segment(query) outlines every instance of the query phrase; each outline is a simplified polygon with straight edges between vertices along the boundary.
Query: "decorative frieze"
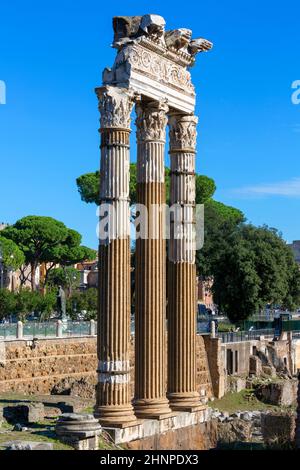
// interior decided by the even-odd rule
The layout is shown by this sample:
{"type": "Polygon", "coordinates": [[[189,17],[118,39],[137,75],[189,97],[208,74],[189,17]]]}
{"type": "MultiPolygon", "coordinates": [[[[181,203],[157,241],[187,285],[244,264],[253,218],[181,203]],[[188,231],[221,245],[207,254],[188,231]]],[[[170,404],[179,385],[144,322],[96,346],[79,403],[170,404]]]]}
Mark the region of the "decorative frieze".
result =
{"type": "Polygon", "coordinates": [[[116,17],[113,24],[115,33],[113,45],[118,51],[113,67],[104,69],[103,78],[103,84],[128,88],[152,100],[160,100],[167,98],[170,106],[177,110],[187,113],[194,112],[195,104],[195,92],[188,67],[194,63],[196,53],[212,49],[212,43],[202,38],[192,39],[192,31],[184,28],[164,32],[165,19],[157,15],[145,15],[141,17],[116,17]]]}

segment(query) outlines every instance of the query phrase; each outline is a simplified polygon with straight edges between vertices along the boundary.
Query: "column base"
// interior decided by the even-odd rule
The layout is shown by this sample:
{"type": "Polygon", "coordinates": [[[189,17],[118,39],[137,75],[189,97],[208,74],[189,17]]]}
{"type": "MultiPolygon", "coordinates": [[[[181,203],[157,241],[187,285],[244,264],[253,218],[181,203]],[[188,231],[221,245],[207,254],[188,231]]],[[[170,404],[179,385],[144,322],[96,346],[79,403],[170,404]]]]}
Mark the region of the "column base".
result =
{"type": "Polygon", "coordinates": [[[194,412],[201,411],[207,407],[200,402],[200,396],[198,392],[185,393],[187,394],[179,393],[170,393],[167,395],[171,409],[176,412],[177,411],[181,411],[194,412]]]}
{"type": "Polygon", "coordinates": [[[170,407],[167,399],[158,400],[144,399],[139,399],[134,401],[134,408],[136,416],[141,419],[153,419],[160,420],[175,416],[170,407]]]}
{"type": "Polygon", "coordinates": [[[99,423],[103,426],[111,427],[124,428],[137,425],[137,419],[134,413],[132,406],[125,407],[123,406],[111,406],[96,406],[94,411],[94,415],[99,421],[99,423]]]}

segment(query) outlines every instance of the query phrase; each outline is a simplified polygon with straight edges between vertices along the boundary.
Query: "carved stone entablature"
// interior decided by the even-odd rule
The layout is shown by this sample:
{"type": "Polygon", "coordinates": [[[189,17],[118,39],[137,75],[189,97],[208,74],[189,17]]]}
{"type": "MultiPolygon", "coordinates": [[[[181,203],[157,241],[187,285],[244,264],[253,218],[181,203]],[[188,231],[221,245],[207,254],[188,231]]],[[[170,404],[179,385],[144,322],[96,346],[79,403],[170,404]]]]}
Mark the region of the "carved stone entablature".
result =
{"type": "Polygon", "coordinates": [[[193,115],[188,115],[190,116],[174,114],[169,116],[169,129],[170,147],[170,151],[176,152],[178,150],[191,151],[195,151],[196,144],[197,132],[196,127],[198,122],[198,118],[193,115]]]}
{"type": "Polygon", "coordinates": [[[152,103],[137,103],[136,107],[136,111],[137,119],[136,117],[137,139],[138,142],[155,141],[160,141],[165,142],[166,134],[166,128],[168,120],[167,118],[168,106],[163,102],[154,102],[152,103]]]}
{"type": "Polygon", "coordinates": [[[115,128],[130,129],[131,118],[131,114],[135,98],[134,93],[126,89],[109,86],[96,88],[96,92],[99,102],[99,109],[101,116],[100,121],[101,125],[101,129],[110,128],[115,128]]]}
{"type": "Polygon", "coordinates": [[[167,98],[170,108],[186,113],[194,113],[195,105],[195,91],[188,68],[194,63],[196,53],[208,50],[212,47],[212,43],[204,39],[191,39],[192,31],[185,28],[164,32],[165,20],[157,15],[145,15],[141,17],[115,17],[113,22],[115,35],[113,46],[119,51],[112,69],[105,69],[103,73],[103,84],[129,88],[149,99],[160,101],[167,98]]]}

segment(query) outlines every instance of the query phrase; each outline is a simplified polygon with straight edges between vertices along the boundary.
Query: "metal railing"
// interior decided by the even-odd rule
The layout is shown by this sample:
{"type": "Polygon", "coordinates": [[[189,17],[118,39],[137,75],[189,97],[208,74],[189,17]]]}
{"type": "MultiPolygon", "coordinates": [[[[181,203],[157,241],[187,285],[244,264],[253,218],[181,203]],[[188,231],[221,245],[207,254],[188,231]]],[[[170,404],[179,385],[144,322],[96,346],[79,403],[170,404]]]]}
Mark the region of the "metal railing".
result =
{"type": "Polygon", "coordinates": [[[68,336],[88,336],[90,333],[90,322],[88,321],[69,321],[64,324],[63,322],[63,335],[68,336]]]}
{"type": "Polygon", "coordinates": [[[14,324],[0,324],[0,339],[8,339],[15,338],[17,335],[17,325],[16,323],[14,324]]]}
{"type": "Polygon", "coordinates": [[[23,325],[23,337],[41,337],[56,336],[57,324],[56,322],[25,322],[23,325]]]}
{"type": "Polygon", "coordinates": [[[275,330],[273,329],[262,329],[264,330],[259,330],[245,331],[235,332],[217,333],[217,335],[216,336],[220,338],[223,344],[224,343],[239,342],[243,341],[258,340],[262,337],[273,338],[275,330]]]}
{"type": "Polygon", "coordinates": [[[27,322],[23,323],[21,322],[5,324],[0,324],[0,340],[30,339],[37,338],[46,338],[92,336],[96,335],[97,327],[97,322],[92,320],[90,321],[60,321],[38,322],[27,322]]]}

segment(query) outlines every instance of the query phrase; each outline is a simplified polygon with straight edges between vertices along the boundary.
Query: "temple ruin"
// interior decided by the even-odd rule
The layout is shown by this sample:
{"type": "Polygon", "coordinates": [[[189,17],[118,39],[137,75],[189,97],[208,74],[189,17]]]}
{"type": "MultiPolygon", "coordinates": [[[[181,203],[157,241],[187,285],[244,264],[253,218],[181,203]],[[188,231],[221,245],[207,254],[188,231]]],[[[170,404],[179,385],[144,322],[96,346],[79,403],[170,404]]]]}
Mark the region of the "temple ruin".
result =
{"type": "Polygon", "coordinates": [[[140,418],[162,420],[181,412],[196,413],[204,408],[196,388],[196,279],[194,235],[196,130],[198,120],[194,113],[196,96],[189,69],[194,63],[197,54],[212,49],[212,43],[202,38],[192,39],[192,31],[184,28],[170,31],[165,31],[165,21],[161,16],[148,14],[141,17],[117,17],[113,18],[114,36],[113,47],[118,51],[113,67],[103,71],[103,85],[96,89],[101,117],[101,175],[100,202],[113,208],[117,215],[109,237],[99,242],[99,304],[98,327],[98,376],[96,414],[103,426],[124,428],[135,426],[140,418]],[[157,232],[157,237],[138,238],[136,242],[135,289],[135,399],[131,401],[129,355],[131,298],[130,270],[129,203],[130,129],[131,115],[134,105],[136,116],[137,161],[137,204],[143,204],[148,210],[148,228],[157,232]],[[163,211],[151,211],[152,206],[165,204],[165,148],[167,125],[169,130],[171,173],[170,203],[179,205],[182,210],[182,238],[175,237],[172,225],[167,257],[163,211]],[[168,318],[168,356],[165,352],[166,317],[168,318]]]}

